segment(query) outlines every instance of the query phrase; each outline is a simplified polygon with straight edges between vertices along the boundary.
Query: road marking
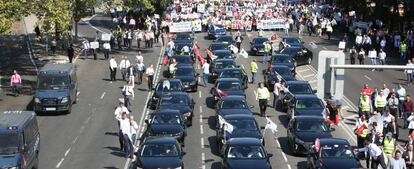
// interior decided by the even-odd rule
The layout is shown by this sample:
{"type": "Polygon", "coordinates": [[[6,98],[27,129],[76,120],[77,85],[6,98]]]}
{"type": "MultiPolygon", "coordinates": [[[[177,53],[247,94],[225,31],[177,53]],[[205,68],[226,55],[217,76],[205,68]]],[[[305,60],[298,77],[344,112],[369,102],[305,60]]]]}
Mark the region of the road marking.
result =
{"type": "Polygon", "coordinates": [[[202,96],[202,94],[200,90],[199,92],[199,98],[203,97],[202,96]]]}
{"type": "Polygon", "coordinates": [[[372,81],[372,79],[366,75],[364,75],[364,77],[371,81],[372,81]]]}
{"type": "Polygon", "coordinates": [[[288,169],[292,169],[291,168],[290,164],[287,164],[288,168],[288,169]]]}
{"type": "Polygon", "coordinates": [[[68,149],[67,149],[64,155],[65,158],[69,153],[71,149],[71,147],[68,149]]]}
{"type": "Polygon", "coordinates": [[[306,69],[296,71],[299,73],[305,72],[311,70],[309,69],[306,68],[306,69]]]}
{"type": "Polygon", "coordinates": [[[323,46],[324,47],[322,47],[325,51],[327,48],[323,46]]]}
{"type": "Polygon", "coordinates": [[[314,74],[309,74],[302,77],[304,77],[305,78],[314,76],[314,74]]]}
{"type": "Polygon", "coordinates": [[[244,65],[242,63],[241,68],[244,69],[244,65]]]}
{"type": "Polygon", "coordinates": [[[103,92],[100,98],[101,99],[103,99],[106,93],[107,92],[103,92]]]}
{"type": "Polygon", "coordinates": [[[284,157],[285,162],[288,162],[286,155],[283,151],[281,151],[282,153],[283,159],[284,157]]]}
{"type": "Polygon", "coordinates": [[[277,143],[279,148],[281,148],[281,145],[279,141],[278,142],[278,138],[276,138],[276,143],[277,143]]]}
{"type": "Polygon", "coordinates": [[[79,96],[80,92],[78,91],[76,95],[79,96]]]}
{"type": "Polygon", "coordinates": [[[85,121],[85,122],[83,123],[88,124],[91,118],[91,116],[89,116],[85,121]]]}
{"type": "Polygon", "coordinates": [[[64,160],[64,158],[61,158],[59,162],[57,163],[56,168],[59,168],[64,160]]]}
{"type": "Polygon", "coordinates": [[[73,139],[72,144],[75,144],[77,141],[79,137],[80,136],[76,136],[74,140],[73,139]]]}
{"type": "Polygon", "coordinates": [[[203,125],[201,123],[200,125],[200,134],[203,135],[204,133],[203,125]]]}
{"type": "Polygon", "coordinates": [[[84,124],[80,129],[79,132],[79,133],[83,133],[83,132],[85,128],[84,124]]]}
{"type": "Polygon", "coordinates": [[[201,104],[199,107],[200,111],[201,114],[203,111],[201,104]]]}
{"type": "Polygon", "coordinates": [[[202,169],[205,169],[206,168],[205,163],[205,153],[201,153],[202,167],[202,169]]]}
{"type": "MultiPolygon", "coordinates": [[[[162,46],[158,59],[158,60],[156,68],[155,81],[153,82],[157,82],[159,77],[160,71],[160,64],[163,52],[165,50],[164,46],[162,46]]],[[[145,114],[142,115],[139,122],[139,124],[138,126],[142,129],[138,130],[141,132],[136,134],[138,135],[136,136],[140,136],[143,132],[143,125],[144,117],[146,117],[146,115],[144,115],[149,113],[148,109],[147,111],[147,106],[144,106],[142,112],[145,112],[145,114]]],[[[131,160],[132,159],[128,158],[125,163],[124,168],[124,169],[128,169],[130,164],[131,160]]],[[[149,100],[152,93],[152,91],[148,92],[147,98],[145,103],[147,103],[149,100]]],[[[140,143],[139,137],[137,137],[136,140],[136,145],[139,145],[140,143]]]]}
{"type": "Polygon", "coordinates": [[[202,136],[201,141],[201,148],[204,148],[204,138],[202,136]]]}
{"type": "Polygon", "coordinates": [[[254,91],[255,98],[257,98],[257,93],[258,92],[254,91]]]}

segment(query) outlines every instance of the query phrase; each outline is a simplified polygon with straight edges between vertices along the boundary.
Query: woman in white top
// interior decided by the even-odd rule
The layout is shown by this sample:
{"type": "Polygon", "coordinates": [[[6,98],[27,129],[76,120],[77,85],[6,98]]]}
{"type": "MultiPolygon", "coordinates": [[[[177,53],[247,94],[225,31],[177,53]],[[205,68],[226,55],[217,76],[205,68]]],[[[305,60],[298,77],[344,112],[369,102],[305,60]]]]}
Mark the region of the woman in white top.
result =
{"type": "Polygon", "coordinates": [[[126,106],[131,113],[131,105],[130,101],[131,97],[133,101],[134,97],[134,92],[132,82],[133,84],[133,82],[129,80],[127,84],[123,87],[122,91],[124,98],[124,100],[125,108],[126,106]]]}
{"type": "Polygon", "coordinates": [[[149,64],[151,65],[146,69],[146,73],[147,77],[146,79],[148,84],[148,90],[150,91],[152,90],[153,82],[154,75],[155,73],[154,66],[153,64],[149,64]]]}

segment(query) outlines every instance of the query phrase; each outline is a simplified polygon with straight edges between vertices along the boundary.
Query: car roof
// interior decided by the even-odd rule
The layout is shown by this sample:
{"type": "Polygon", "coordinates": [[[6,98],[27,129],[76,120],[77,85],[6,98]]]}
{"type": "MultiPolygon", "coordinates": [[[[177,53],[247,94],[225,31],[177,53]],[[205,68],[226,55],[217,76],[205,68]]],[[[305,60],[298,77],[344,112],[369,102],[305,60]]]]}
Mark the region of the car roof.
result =
{"type": "Polygon", "coordinates": [[[180,114],[180,111],[176,109],[160,109],[162,110],[157,110],[150,114],[180,114]]]}
{"type": "Polygon", "coordinates": [[[176,68],[189,68],[194,69],[193,65],[189,64],[178,64],[177,63],[176,68]]]}
{"type": "Polygon", "coordinates": [[[146,137],[143,143],[144,144],[156,144],[171,143],[176,143],[176,139],[173,137],[167,137],[164,136],[160,137],[146,137]]]}
{"type": "Polygon", "coordinates": [[[71,63],[60,64],[54,63],[48,63],[39,70],[39,75],[46,74],[51,74],[66,73],[70,73],[70,72],[73,68],[73,64],[71,63]]]}
{"type": "Polygon", "coordinates": [[[214,50],[213,53],[230,53],[230,54],[232,53],[228,50],[222,49],[218,50],[214,50]]]}
{"type": "Polygon", "coordinates": [[[286,65],[282,65],[278,64],[280,65],[273,65],[272,68],[282,68],[291,69],[286,65]]]}
{"type": "Polygon", "coordinates": [[[297,94],[296,93],[295,98],[300,99],[319,99],[316,95],[310,94],[297,94]]]}
{"type": "Polygon", "coordinates": [[[317,120],[320,121],[318,120],[324,121],[325,119],[321,116],[305,115],[298,115],[300,116],[295,116],[295,119],[298,121],[313,121],[317,120]]]}
{"type": "Polygon", "coordinates": [[[232,119],[236,120],[237,119],[250,119],[255,120],[255,119],[252,115],[248,114],[228,114],[230,115],[226,115],[225,118],[225,119],[229,120],[232,119]]]}
{"type": "Polygon", "coordinates": [[[302,84],[309,84],[309,82],[307,81],[302,81],[298,80],[300,81],[287,81],[286,84],[289,85],[302,84]]]}
{"type": "Polygon", "coordinates": [[[215,59],[214,62],[216,62],[223,61],[221,62],[231,61],[235,62],[234,59],[229,59],[225,58],[227,59],[224,58],[222,59],[215,59]]]}
{"type": "Polygon", "coordinates": [[[244,96],[236,95],[230,95],[228,96],[226,96],[220,99],[223,101],[236,100],[246,100],[244,96]]]}
{"type": "Polygon", "coordinates": [[[302,40],[298,37],[290,36],[284,36],[283,39],[295,39],[302,40]]]}
{"type": "Polygon", "coordinates": [[[237,82],[235,81],[239,82],[241,81],[237,78],[220,78],[216,80],[218,81],[216,82],[237,82]]]}
{"type": "Polygon", "coordinates": [[[292,58],[290,55],[286,54],[277,53],[271,56],[274,57],[287,57],[292,58]]]}
{"type": "Polygon", "coordinates": [[[236,138],[232,138],[228,140],[227,144],[231,146],[238,145],[260,145],[260,146],[262,145],[261,141],[257,138],[240,137],[236,138]]]}
{"type": "Polygon", "coordinates": [[[9,127],[16,127],[18,128],[14,130],[18,130],[24,127],[29,121],[35,117],[35,113],[32,111],[5,111],[0,113],[0,132],[7,131],[9,130],[9,127]]]}
{"type": "Polygon", "coordinates": [[[220,45],[228,47],[227,46],[227,45],[221,42],[214,42],[209,45],[209,46],[216,45],[220,45]]]}
{"type": "Polygon", "coordinates": [[[184,95],[189,96],[188,93],[181,91],[168,91],[170,92],[165,92],[164,91],[163,96],[170,95],[184,95]]]}
{"type": "Polygon", "coordinates": [[[348,141],[346,139],[336,138],[320,138],[320,144],[322,145],[331,144],[346,145],[350,145],[348,141]]]}
{"type": "Polygon", "coordinates": [[[177,82],[177,83],[182,81],[179,79],[162,79],[158,81],[158,83],[162,83],[167,80],[170,82],[177,82]]]}

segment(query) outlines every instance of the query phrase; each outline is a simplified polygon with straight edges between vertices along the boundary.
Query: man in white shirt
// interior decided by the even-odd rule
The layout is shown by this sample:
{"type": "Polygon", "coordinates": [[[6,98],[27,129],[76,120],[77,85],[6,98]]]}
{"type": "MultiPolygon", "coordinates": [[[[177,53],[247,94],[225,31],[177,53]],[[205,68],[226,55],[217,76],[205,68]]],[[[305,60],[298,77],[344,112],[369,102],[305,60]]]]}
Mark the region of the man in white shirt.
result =
{"type": "Polygon", "coordinates": [[[146,69],[147,80],[148,84],[148,91],[151,91],[152,89],[153,84],[153,80],[155,72],[153,64],[149,64],[151,65],[146,69]]]}
{"type": "Polygon", "coordinates": [[[124,56],[119,65],[119,69],[121,70],[122,78],[125,82],[126,81],[127,69],[128,68],[130,67],[130,61],[126,58],[128,57],[124,56]]]}
{"type": "Polygon", "coordinates": [[[104,51],[104,55],[105,59],[109,59],[109,54],[111,50],[111,47],[109,42],[105,42],[103,45],[104,51]]]}
{"type": "Polygon", "coordinates": [[[123,140],[125,156],[127,158],[133,158],[133,148],[131,138],[131,126],[130,119],[126,116],[128,116],[125,112],[122,114],[122,118],[120,121],[120,129],[122,133],[123,137],[123,140]]]}
{"type": "Polygon", "coordinates": [[[139,128],[138,124],[137,123],[134,118],[135,117],[131,115],[129,119],[130,119],[131,127],[131,137],[132,145],[134,146],[135,143],[137,138],[136,137],[137,132],[139,128]]]}
{"type": "Polygon", "coordinates": [[[379,60],[381,65],[385,65],[386,54],[383,49],[384,48],[381,48],[379,54],[378,53],[379,60]]]}
{"type": "Polygon", "coordinates": [[[358,50],[362,47],[363,38],[359,33],[356,37],[355,42],[356,45],[358,50]]]}
{"type": "Polygon", "coordinates": [[[85,57],[87,60],[88,56],[88,53],[90,48],[90,44],[88,40],[86,38],[82,43],[83,45],[85,57]]]}
{"type": "MultiPolygon", "coordinates": [[[[368,53],[368,57],[371,61],[372,66],[373,65],[376,65],[377,53],[378,52],[374,49],[376,48],[372,48],[368,53]]],[[[373,72],[375,69],[372,69],[373,72]]]]}
{"type": "Polygon", "coordinates": [[[274,88],[273,95],[274,95],[273,108],[277,109],[275,108],[277,108],[277,103],[279,100],[280,93],[282,89],[282,83],[281,85],[280,81],[278,81],[274,84],[274,88]]]}
{"type": "Polygon", "coordinates": [[[412,77],[413,79],[412,75],[414,67],[414,64],[410,61],[412,60],[408,60],[408,62],[406,66],[409,68],[411,68],[406,70],[407,81],[408,85],[411,85],[412,81],[413,83],[412,77]]]}
{"type": "Polygon", "coordinates": [[[136,56],[136,62],[140,61],[142,64],[144,61],[141,51],[138,51],[138,54],[136,56]]]}
{"type": "Polygon", "coordinates": [[[203,78],[204,86],[206,87],[208,84],[208,82],[210,70],[209,71],[210,66],[208,62],[206,60],[205,62],[202,66],[203,72],[203,78]]]}
{"type": "Polygon", "coordinates": [[[141,60],[137,60],[137,62],[135,66],[137,71],[138,85],[142,84],[143,75],[145,71],[145,67],[144,62],[143,64],[141,60]]]}
{"type": "Polygon", "coordinates": [[[124,105],[123,102],[119,102],[119,106],[115,109],[114,115],[116,120],[117,120],[117,122],[119,129],[119,133],[118,135],[120,146],[121,151],[125,150],[124,149],[124,145],[123,136],[122,132],[120,128],[120,120],[122,120],[122,114],[125,113],[126,113],[128,116],[130,112],[128,110],[124,105]]]}
{"type": "Polygon", "coordinates": [[[114,58],[114,56],[112,56],[109,62],[110,63],[109,67],[110,71],[110,79],[111,83],[114,81],[116,81],[116,73],[117,67],[118,67],[116,62],[114,58]]]}
{"type": "Polygon", "coordinates": [[[382,168],[386,168],[386,166],[383,153],[380,147],[379,147],[375,144],[370,141],[367,140],[364,144],[366,146],[363,148],[358,149],[359,152],[368,152],[372,160],[371,168],[373,169],[377,169],[378,168],[378,164],[381,165],[382,168]]]}

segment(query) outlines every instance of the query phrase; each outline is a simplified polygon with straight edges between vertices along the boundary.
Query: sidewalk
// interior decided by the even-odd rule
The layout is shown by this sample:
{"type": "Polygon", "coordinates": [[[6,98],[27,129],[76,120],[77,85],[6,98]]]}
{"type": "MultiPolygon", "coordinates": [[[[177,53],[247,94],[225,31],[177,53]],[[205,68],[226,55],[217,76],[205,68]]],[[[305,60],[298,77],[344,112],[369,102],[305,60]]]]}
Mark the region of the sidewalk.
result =
{"type": "MultiPolygon", "coordinates": [[[[33,32],[36,21],[36,17],[30,16],[25,18],[26,25],[23,20],[13,24],[11,35],[4,35],[0,36],[0,111],[11,110],[31,110],[31,104],[35,90],[37,78],[37,70],[47,63],[54,61],[68,61],[66,51],[67,49],[59,48],[60,44],[58,42],[58,49],[53,56],[51,51],[47,52],[45,44],[36,42],[34,33],[33,32]],[[10,83],[9,79],[14,69],[21,75],[23,82],[21,90],[22,94],[18,97],[14,97],[11,93],[10,83]],[[29,34],[26,37],[26,29],[29,34]]],[[[78,47],[82,43],[74,44],[75,52],[75,59],[82,50],[78,47]]]]}

